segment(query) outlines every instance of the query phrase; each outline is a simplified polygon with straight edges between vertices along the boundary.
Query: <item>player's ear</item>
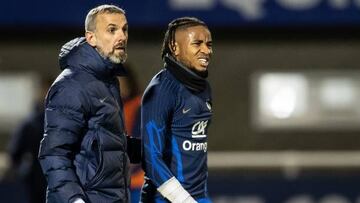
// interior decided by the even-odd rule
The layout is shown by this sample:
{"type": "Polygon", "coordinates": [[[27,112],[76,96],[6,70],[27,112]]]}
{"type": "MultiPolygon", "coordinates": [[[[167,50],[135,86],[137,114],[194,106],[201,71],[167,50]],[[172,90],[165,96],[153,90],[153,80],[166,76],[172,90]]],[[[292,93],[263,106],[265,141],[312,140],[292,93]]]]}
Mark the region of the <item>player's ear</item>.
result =
{"type": "Polygon", "coordinates": [[[179,55],[180,52],[179,45],[177,42],[175,42],[171,45],[169,46],[171,46],[170,48],[172,51],[174,57],[175,55],[175,57],[179,55]]]}
{"type": "Polygon", "coordinates": [[[86,40],[91,46],[95,47],[96,45],[96,38],[95,33],[90,31],[86,31],[85,36],[86,40]]]}

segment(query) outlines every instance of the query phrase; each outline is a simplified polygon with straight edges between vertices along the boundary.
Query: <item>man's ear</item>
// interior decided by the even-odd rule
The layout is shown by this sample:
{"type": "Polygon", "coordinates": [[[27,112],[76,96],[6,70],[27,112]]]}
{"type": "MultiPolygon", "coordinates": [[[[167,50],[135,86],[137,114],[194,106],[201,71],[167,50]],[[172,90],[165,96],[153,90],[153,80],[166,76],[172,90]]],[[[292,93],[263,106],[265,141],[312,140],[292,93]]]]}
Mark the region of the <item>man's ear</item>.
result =
{"type": "Polygon", "coordinates": [[[86,40],[91,46],[95,47],[96,45],[96,38],[95,33],[90,31],[86,31],[85,35],[86,39],[86,40]]]}
{"type": "Polygon", "coordinates": [[[170,48],[172,51],[174,57],[175,55],[175,57],[179,55],[180,51],[179,46],[177,42],[176,42],[172,44],[170,48]]]}

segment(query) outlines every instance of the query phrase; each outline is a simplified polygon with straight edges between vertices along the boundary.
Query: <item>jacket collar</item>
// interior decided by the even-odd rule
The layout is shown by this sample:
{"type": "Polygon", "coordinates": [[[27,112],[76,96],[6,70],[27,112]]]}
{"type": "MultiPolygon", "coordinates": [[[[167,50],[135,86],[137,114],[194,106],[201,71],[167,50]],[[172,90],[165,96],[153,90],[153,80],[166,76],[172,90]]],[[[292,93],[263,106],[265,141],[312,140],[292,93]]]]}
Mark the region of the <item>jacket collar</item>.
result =
{"type": "Polygon", "coordinates": [[[165,68],[179,81],[183,84],[190,90],[196,92],[200,92],[204,91],[207,87],[207,85],[206,76],[202,77],[197,74],[188,68],[186,67],[171,56],[167,54],[164,58],[165,64],[165,68]]]}

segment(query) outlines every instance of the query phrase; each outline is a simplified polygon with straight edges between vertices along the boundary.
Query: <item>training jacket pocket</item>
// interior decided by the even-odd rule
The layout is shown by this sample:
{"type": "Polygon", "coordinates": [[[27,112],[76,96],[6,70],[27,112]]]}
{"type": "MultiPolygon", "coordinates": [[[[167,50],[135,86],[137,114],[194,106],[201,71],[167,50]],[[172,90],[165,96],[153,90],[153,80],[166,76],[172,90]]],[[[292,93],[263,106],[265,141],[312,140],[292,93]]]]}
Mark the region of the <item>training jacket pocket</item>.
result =
{"type": "Polygon", "coordinates": [[[89,172],[88,177],[88,181],[85,186],[87,188],[88,188],[95,184],[99,179],[100,178],[103,171],[103,155],[101,147],[101,144],[99,139],[98,136],[94,136],[94,138],[91,143],[90,146],[90,151],[92,155],[89,164],[84,166],[88,171],[89,172]],[[95,170],[95,174],[94,172],[95,170]]]}

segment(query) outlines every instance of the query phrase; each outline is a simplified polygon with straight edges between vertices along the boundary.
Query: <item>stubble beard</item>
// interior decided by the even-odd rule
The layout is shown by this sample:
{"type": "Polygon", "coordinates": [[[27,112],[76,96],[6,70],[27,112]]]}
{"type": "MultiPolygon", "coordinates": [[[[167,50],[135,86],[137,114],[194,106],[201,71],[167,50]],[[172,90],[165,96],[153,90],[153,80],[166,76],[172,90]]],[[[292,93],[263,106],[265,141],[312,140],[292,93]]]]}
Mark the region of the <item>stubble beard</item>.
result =
{"type": "Polygon", "coordinates": [[[108,54],[104,54],[106,53],[100,48],[96,48],[96,49],[101,56],[105,59],[109,59],[112,63],[119,64],[125,63],[125,62],[127,58],[127,55],[126,50],[125,48],[125,52],[121,54],[121,53],[118,55],[117,56],[114,52],[114,50],[108,54]]]}
{"type": "Polygon", "coordinates": [[[108,55],[110,56],[108,57],[110,61],[116,64],[120,64],[125,63],[125,62],[127,58],[127,54],[125,51],[124,53],[117,56],[113,53],[108,55]]]}

